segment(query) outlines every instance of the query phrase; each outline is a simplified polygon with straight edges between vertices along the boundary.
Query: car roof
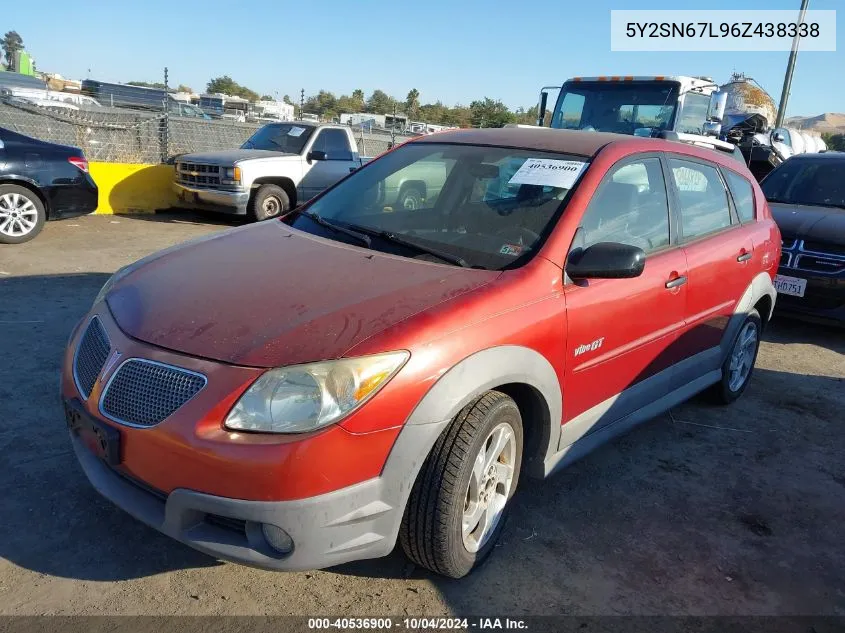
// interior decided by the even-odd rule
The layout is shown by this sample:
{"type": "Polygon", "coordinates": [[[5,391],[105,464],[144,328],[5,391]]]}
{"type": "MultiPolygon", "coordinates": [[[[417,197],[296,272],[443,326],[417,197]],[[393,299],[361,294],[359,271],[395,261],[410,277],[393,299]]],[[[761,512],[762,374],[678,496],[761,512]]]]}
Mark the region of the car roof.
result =
{"type": "Polygon", "coordinates": [[[824,151],[825,152],[795,154],[787,160],[793,162],[812,160],[845,160],[845,152],[837,151],[824,151]]]}
{"type": "Polygon", "coordinates": [[[612,147],[620,153],[662,151],[684,154],[736,169],[740,163],[729,153],[677,141],[601,132],[556,129],[530,126],[532,127],[515,127],[453,130],[439,132],[412,140],[407,143],[441,143],[496,146],[524,149],[531,149],[592,157],[606,147],[612,147]]]}

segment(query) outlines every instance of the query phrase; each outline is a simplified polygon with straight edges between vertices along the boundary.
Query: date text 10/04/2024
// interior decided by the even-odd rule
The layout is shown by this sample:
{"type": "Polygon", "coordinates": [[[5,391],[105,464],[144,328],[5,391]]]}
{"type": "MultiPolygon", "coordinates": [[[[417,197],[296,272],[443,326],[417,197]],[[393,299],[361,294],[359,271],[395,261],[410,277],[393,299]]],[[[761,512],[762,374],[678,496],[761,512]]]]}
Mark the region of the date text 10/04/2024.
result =
{"type": "Polygon", "coordinates": [[[308,628],[313,630],[328,629],[351,630],[383,630],[394,629],[421,630],[470,630],[474,629],[483,630],[524,630],[528,628],[527,622],[520,619],[489,617],[473,618],[444,618],[414,617],[397,619],[389,618],[308,618],[308,628]]]}

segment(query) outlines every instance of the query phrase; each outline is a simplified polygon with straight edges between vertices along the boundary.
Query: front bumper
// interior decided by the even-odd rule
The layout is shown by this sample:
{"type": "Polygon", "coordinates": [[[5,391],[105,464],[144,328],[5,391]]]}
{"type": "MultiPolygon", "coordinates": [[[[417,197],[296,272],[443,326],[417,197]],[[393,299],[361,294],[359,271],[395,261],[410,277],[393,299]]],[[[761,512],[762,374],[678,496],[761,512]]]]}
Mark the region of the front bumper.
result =
{"type": "Polygon", "coordinates": [[[797,297],[783,294],[779,294],[775,313],[782,315],[825,324],[845,326],[845,278],[841,275],[822,275],[799,269],[787,267],[782,267],[778,269],[779,274],[803,279],[807,281],[804,297],[797,297]]]}
{"type": "Polygon", "coordinates": [[[222,427],[223,418],[244,387],[264,371],[209,361],[148,345],[124,335],[103,302],[91,310],[99,319],[112,349],[126,359],[142,358],[200,373],[208,378],[207,386],[159,424],[141,429],[118,423],[104,415],[100,407],[104,387],[122,363],[107,363],[96,379],[87,399],[82,398],[74,377],[75,351],[91,318],[86,317],[72,334],[62,364],[61,393],[63,400],[100,425],[119,432],[118,448],[102,461],[73,430],[70,437],[80,465],[93,486],[110,501],[144,523],[196,549],[219,558],[257,567],[281,570],[315,569],[388,554],[395,544],[404,507],[420,466],[448,421],[422,421],[376,431],[352,433],[337,425],[304,436],[277,436],[229,432],[222,427]],[[285,555],[275,552],[264,537],[262,523],[279,527],[293,539],[293,551],[285,555]]]}
{"type": "Polygon", "coordinates": [[[235,499],[206,494],[186,489],[176,489],[166,495],[120,474],[94,455],[79,438],[71,434],[71,441],[79,462],[94,488],[110,501],[143,523],[193,548],[217,558],[264,569],[295,571],[328,567],[355,560],[380,557],[389,554],[394,547],[410,488],[422,461],[419,457],[420,448],[430,446],[445,427],[444,423],[407,426],[399,436],[382,476],[342,489],[305,499],[278,502],[235,499]],[[272,548],[263,535],[262,524],[274,525],[284,530],[293,540],[293,550],[287,554],[280,554],[272,548]]]}
{"type": "Polygon", "coordinates": [[[246,215],[250,195],[250,191],[231,191],[190,187],[174,181],[173,188],[182,204],[188,207],[237,215],[246,215]]]}

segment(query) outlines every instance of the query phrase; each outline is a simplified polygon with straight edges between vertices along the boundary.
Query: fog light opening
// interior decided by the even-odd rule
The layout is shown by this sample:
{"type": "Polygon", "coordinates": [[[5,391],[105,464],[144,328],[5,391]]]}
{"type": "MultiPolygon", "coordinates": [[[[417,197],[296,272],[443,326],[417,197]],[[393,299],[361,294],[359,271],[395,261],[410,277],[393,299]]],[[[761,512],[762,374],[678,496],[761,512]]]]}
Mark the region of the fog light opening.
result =
{"type": "Polygon", "coordinates": [[[291,537],[283,529],[271,524],[262,524],[262,532],[265,539],[270,547],[280,554],[285,555],[290,554],[293,549],[293,542],[291,537]]]}

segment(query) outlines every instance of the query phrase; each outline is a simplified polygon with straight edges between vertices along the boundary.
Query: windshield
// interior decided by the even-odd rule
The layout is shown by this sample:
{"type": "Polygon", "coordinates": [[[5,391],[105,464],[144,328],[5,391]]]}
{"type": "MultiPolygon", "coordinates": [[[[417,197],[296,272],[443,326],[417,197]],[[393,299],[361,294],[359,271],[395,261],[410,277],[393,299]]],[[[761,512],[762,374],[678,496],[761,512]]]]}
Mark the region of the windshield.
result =
{"type": "Polygon", "coordinates": [[[551,128],[590,130],[642,136],[655,136],[658,131],[672,129],[678,95],[678,85],[673,82],[566,82],[559,95],[552,118],[551,128]]]}
{"type": "Polygon", "coordinates": [[[768,201],[803,205],[845,207],[845,160],[820,158],[811,160],[794,159],[788,160],[769,174],[760,185],[768,201]]]}
{"type": "Polygon", "coordinates": [[[371,248],[406,256],[441,262],[450,260],[472,267],[496,270],[521,266],[534,254],[554,225],[569,191],[588,165],[584,157],[529,150],[461,145],[412,143],[402,146],[356,172],[307,207],[308,214],[293,214],[293,227],[330,238],[358,244],[362,242],[318,223],[317,219],[367,234],[371,248]]]}
{"type": "Polygon", "coordinates": [[[313,126],[294,124],[268,124],[259,129],[242,145],[240,149],[255,149],[276,151],[297,154],[301,152],[314,130],[313,126]]]}

